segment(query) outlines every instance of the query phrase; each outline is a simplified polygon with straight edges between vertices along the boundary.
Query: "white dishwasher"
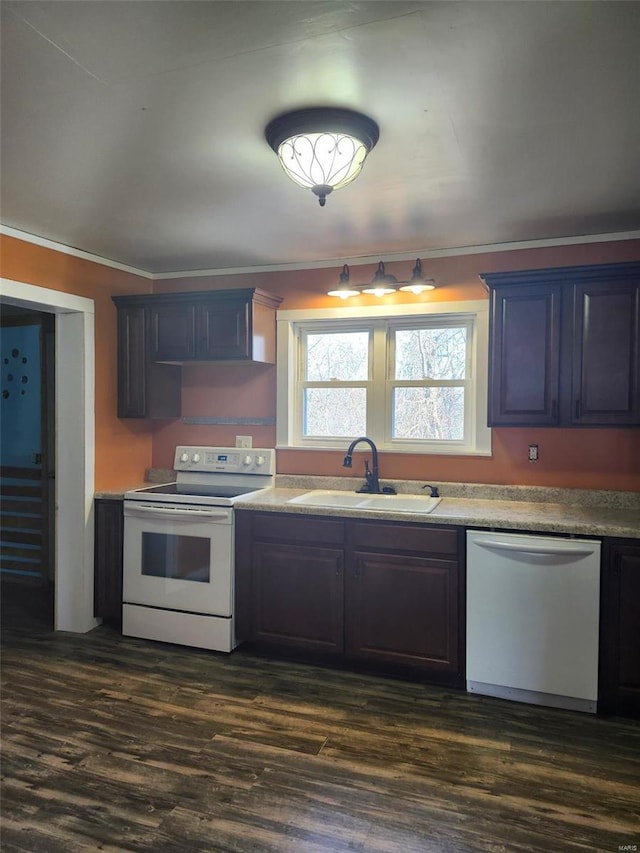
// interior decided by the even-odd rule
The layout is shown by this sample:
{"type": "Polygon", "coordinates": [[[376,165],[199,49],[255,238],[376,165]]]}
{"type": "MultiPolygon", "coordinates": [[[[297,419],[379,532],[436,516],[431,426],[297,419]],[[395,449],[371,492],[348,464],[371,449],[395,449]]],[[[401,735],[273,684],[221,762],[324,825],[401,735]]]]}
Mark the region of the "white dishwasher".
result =
{"type": "Polygon", "coordinates": [[[466,682],[468,691],[529,703],[594,712],[597,706],[600,556],[600,542],[548,536],[467,531],[467,597],[466,682]]]}

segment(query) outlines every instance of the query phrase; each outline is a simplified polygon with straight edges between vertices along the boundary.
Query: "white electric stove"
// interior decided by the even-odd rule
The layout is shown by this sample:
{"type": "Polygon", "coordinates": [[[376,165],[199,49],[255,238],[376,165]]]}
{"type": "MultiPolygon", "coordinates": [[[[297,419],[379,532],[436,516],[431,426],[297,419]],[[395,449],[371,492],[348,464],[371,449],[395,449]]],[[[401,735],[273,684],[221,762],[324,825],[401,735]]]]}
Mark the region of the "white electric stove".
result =
{"type": "Polygon", "coordinates": [[[176,482],[127,492],[124,497],[123,626],[123,634],[230,653],[236,644],[233,623],[234,595],[234,503],[240,498],[274,486],[275,477],[275,450],[180,446],[175,451],[176,482]]]}

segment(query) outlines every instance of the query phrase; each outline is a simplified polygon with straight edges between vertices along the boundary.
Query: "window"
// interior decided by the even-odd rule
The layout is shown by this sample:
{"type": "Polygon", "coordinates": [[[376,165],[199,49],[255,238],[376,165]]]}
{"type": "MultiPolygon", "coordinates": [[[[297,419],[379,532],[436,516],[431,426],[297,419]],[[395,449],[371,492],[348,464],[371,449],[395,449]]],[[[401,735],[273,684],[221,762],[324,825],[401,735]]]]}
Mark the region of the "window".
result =
{"type": "Polygon", "coordinates": [[[436,304],[378,309],[334,309],[312,312],[278,311],[278,447],[340,448],[357,436],[367,435],[383,450],[429,453],[490,454],[490,432],[486,426],[487,374],[487,307],[485,303],[436,304]]]}

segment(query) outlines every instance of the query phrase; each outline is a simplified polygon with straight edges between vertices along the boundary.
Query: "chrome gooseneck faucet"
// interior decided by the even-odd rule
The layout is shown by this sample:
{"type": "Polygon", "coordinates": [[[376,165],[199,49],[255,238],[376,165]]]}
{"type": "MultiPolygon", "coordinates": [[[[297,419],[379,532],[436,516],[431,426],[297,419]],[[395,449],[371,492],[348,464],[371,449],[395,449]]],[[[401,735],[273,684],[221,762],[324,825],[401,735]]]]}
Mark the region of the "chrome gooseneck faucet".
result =
{"type": "Polygon", "coordinates": [[[372,453],[372,470],[369,469],[368,461],[365,459],[365,484],[356,491],[360,493],[383,494],[394,494],[395,490],[389,487],[380,488],[379,477],[378,452],[376,446],[372,440],[367,437],[360,437],[351,442],[347,450],[343,463],[343,467],[351,468],[353,460],[352,456],[355,448],[359,443],[364,442],[370,446],[372,453]]]}

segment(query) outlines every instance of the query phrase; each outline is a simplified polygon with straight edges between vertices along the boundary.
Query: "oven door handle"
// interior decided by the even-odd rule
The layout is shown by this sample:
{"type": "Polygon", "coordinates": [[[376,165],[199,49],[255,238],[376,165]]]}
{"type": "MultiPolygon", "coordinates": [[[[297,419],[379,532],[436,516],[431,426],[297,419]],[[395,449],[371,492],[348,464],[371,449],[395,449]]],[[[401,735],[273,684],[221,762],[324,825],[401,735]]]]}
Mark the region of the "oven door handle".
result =
{"type": "Polygon", "coordinates": [[[158,517],[168,517],[186,520],[194,520],[199,518],[206,519],[218,518],[219,519],[229,519],[231,514],[230,510],[223,509],[215,510],[195,510],[159,507],[140,505],[134,507],[127,505],[124,508],[124,516],[150,517],[154,515],[158,517]]]}

